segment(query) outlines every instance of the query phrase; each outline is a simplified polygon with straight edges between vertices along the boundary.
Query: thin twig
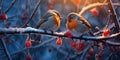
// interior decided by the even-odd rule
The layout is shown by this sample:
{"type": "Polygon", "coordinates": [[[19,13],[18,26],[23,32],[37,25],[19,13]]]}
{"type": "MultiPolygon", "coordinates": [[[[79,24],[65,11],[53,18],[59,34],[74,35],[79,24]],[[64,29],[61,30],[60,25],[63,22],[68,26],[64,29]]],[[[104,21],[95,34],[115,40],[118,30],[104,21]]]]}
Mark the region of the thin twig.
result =
{"type": "Polygon", "coordinates": [[[69,53],[61,48],[54,45],[47,45],[55,49],[62,54],[66,56],[69,54],[69,53]]]}
{"type": "Polygon", "coordinates": [[[15,3],[16,1],[17,0],[13,0],[9,6],[5,11],[5,13],[8,13],[11,9],[15,3]]]}
{"type": "Polygon", "coordinates": [[[81,15],[85,12],[92,8],[99,6],[107,5],[109,3],[94,3],[92,4],[91,4],[87,6],[82,8],[82,9],[79,13],[79,15],[81,15]]]}
{"type": "Polygon", "coordinates": [[[107,41],[104,43],[106,43],[112,46],[120,46],[120,43],[119,42],[115,42],[107,41]]]}
{"type": "Polygon", "coordinates": [[[39,0],[37,4],[30,17],[22,27],[25,27],[32,19],[35,14],[35,13],[40,5],[41,0],[39,0]]]}
{"type": "Polygon", "coordinates": [[[13,60],[12,59],[7,49],[5,42],[4,43],[3,39],[0,39],[4,48],[5,53],[7,56],[9,60],[13,60]]]}
{"type": "MultiPolygon", "coordinates": [[[[51,39],[43,42],[38,45],[30,47],[29,49],[33,48],[32,49],[38,48],[45,45],[46,44],[54,40],[55,40],[55,38],[51,38],[51,39]]],[[[9,55],[11,55],[19,53],[26,50],[28,48],[22,48],[21,50],[17,51],[14,52],[9,55]]],[[[2,57],[6,56],[4,55],[2,56],[0,57],[2,57]]]]}
{"type": "Polygon", "coordinates": [[[110,0],[108,0],[109,4],[108,2],[108,7],[110,10],[112,14],[113,21],[115,22],[116,30],[115,28],[116,32],[119,32],[120,26],[118,17],[113,5],[112,1],[110,0]]]}
{"type": "Polygon", "coordinates": [[[84,60],[83,59],[85,56],[87,52],[91,46],[91,45],[92,44],[88,43],[87,47],[82,51],[78,53],[73,55],[73,56],[70,57],[70,59],[72,59],[78,56],[78,55],[82,55],[80,59],[80,60],[84,60]]]}
{"type": "Polygon", "coordinates": [[[84,52],[82,50],[81,52],[77,52],[77,53],[71,56],[70,55],[70,59],[73,59],[79,55],[80,55],[84,52]]]}
{"type": "Polygon", "coordinates": [[[38,45],[33,47],[33,48],[37,48],[46,44],[51,42],[55,40],[57,38],[51,38],[51,39],[42,43],[38,45]]]}
{"type": "Polygon", "coordinates": [[[87,47],[83,52],[82,56],[81,56],[80,60],[83,60],[88,52],[88,50],[89,50],[91,46],[91,42],[90,42],[87,47]]]}
{"type": "Polygon", "coordinates": [[[110,59],[113,54],[112,52],[105,60],[110,60],[110,59]]]}

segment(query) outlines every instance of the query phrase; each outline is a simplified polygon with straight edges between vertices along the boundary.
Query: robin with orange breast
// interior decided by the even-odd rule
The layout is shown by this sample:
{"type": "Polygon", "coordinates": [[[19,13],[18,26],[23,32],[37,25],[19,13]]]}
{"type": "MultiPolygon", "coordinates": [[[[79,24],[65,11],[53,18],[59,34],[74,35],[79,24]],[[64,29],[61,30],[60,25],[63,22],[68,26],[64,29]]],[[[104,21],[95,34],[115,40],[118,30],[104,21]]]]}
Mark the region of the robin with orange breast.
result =
{"type": "Polygon", "coordinates": [[[79,15],[79,14],[73,12],[68,14],[66,26],[69,31],[71,31],[72,35],[76,36],[80,36],[85,33],[91,31],[92,27],[90,24],[84,17],[79,15]]]}
{"type": "MultiPolygon", "coordinates": [[[[60,21],[61,17],[59,12],[55,10],[48,10],[42,18],[38,21],[36,26],[35,27],[35,28],[39,29],[43,29],[46,33],[47,30],[53,32],[59,29],[60,25],[60,21]]],[[[37,41],[40,41],[41,39],[41,35],[37,36],[38,35],[33,35],[32,38],[33,38],[37,41]]]]}
{"type": "Polygon", "coordinates": [[[60,14],[58,11],[54,10],[48,10],[46,14],[39,20],[36,26],[36,28],[39,28],[45,30],[54,31],[58,30],[58,29],[60,26],[60,17],[61,19],[60,14]]]}

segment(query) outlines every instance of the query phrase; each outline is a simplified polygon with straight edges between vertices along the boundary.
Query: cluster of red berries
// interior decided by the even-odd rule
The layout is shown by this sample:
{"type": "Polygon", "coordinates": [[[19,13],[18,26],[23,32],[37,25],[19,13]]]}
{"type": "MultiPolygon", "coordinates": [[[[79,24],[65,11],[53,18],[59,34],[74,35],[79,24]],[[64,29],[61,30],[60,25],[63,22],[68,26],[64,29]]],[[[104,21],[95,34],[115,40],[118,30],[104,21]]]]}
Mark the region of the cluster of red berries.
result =
{"type": "MultiPolygon", "coordinates": [[[[91,47],[89,51],[89,54],[86,56],[86,60],[90,60],[90,56],[91,56],[95,54],[94,49],[91,47]]],[[[101,59],[103,57],[103,53],[101,51],[97,53],[97,59],[101,59]]]]}

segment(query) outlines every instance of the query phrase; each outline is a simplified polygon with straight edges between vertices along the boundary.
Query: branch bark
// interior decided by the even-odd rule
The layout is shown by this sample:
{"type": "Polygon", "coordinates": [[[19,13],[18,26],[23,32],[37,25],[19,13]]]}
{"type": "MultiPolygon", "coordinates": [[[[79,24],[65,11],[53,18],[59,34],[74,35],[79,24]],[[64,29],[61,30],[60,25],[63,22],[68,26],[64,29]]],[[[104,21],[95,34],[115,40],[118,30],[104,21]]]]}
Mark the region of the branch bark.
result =
{"type": "MultiPolygon", "coordinates": [[[[30,27],[26,27],[28,28],[0,28],[0,34],[21,34],[34,33],[38,34],[51,36],[60,37],[68,38],[65,34],[61,32],[62,33],[48,31],[45,31],[41,29],[37,29],[30,27]]],[[[120,32],[118,32],[118,33],[110,35],[106,37],[98,36],[81,36],[79,37],[73,36],[72,39],[80,39],[94,41],[98,41],[99,42],[107,40],[108,41],[104,43],[107,43],[110,45],[114,45],[112,46],[116,45],[120,46],[120,44],[118,41],[117,43],[110,41],[109,40],[114,38],[120,36],[120,32]]]]}

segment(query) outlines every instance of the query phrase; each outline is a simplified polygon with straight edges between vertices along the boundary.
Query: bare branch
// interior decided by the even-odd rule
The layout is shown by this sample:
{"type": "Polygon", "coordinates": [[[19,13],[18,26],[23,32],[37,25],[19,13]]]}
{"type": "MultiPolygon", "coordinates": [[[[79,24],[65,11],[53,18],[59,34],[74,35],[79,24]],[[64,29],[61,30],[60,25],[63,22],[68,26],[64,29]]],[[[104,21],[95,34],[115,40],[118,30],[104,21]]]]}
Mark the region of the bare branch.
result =
{"type": "Polygon", "coordinates": [[[13,0],[12,2],[6,10],[5,13],[9,12],[9,11],[13,6],[15,4],[16,0],[13,0]]]}
{"type": "MultiPolygon", "coordinates": [[[[0,28],[0,34],[21,34],[25,33],[23,34],[30,33],[34,33],[38,34],[51,36],[60,37],[69,38],[63,33],[53,32],[49,31],[45,31],[41,29],[37,29],[29,27],[25,28],[0,28]]],[[[106,41],[104,40],[109,40],[116,37],[120,36],[120,31],[119,33],[113,34],[106,37],[98,36],[81,36],[79,37],[73,36],[72,39],[81,39],[85,40],[98,41],[104,41],[102,40],[106,41]]],[[[114,45],[112,44],[117,45],[118,45],[119,47],[120,43],[118,43],[116,44],[116,43],[111,41],[108,41],[104,43],[109,43],[110,45],[114,45]]]]}
{"type": "Polygon", "coordinates": [[[24,27],[31,21],[37,10],[40,5],[41,0],[38,0],[38,3],[37,4],[30,17],[22,27],[24,27]]]}
{"type": "Polygon", "coordinates": [[[87,6],[82,8],[82,10],[78,13],[81,15],[85,12],[92,8],[99,6],[107,5],[107,3],[95,3],[91,4],[87,6]]]}

